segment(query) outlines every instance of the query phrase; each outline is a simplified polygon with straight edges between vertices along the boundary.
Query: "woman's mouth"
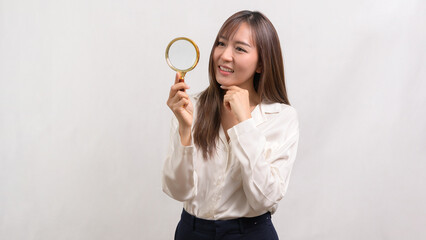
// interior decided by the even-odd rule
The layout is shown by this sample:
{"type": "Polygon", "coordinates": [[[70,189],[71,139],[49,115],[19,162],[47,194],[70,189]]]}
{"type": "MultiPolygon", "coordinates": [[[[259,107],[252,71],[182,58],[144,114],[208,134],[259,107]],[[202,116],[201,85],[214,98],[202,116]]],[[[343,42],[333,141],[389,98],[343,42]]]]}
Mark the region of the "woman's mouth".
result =
{"type": "Polygon", "coordinates": [[[235,71],[230,68],[223,66],[219,66],[219,69],[222,74],[226,74],[226,75],[230,74],[234,72],[235,71]]]}

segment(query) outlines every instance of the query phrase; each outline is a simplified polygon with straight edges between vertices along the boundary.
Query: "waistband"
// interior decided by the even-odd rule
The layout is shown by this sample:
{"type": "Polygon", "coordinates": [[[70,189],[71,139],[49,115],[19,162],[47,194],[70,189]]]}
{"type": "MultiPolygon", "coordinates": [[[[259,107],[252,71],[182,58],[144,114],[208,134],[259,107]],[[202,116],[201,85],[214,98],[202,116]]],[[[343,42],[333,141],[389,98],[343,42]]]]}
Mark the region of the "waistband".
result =
{"type": "Polygon", "coordinates": [[[181,216],[181,221],[192,226],[194,230],[199,229],[206,231],[212,232],[219,231],[228,231],[233,230],[237,231],[244,232],[245,229],[249,229],[254,227],[259,226],[267,222],[271,222],[271,214],[272,213],[268,212],[259,216],[253,217],[248,217],[250,218],[244,217],[235,219],[225,220],[209,220],[198,218],[190,214],[183,209],[181,216]]]}

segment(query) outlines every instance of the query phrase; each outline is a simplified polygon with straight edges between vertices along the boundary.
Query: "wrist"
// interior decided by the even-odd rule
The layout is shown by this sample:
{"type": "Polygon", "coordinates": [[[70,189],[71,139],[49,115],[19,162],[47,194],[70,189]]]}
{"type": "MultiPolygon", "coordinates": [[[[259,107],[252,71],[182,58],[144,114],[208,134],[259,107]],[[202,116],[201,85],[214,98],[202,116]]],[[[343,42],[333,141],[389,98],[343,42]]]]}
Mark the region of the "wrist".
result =
{"type": "Polygon", "coordinates": [[[181,142],[183,146],[187,146],[191,145],[192,136],[191,135],[191,128],[185,127],[179,127],[179,133],[181,142]]]}
{"type": "Polygon", "coordinates": [[[252,118],[251,114],[248,114],[237,118],[238,122],[240,123],[249,119],[252,118]]]}
{"type": "Polygon", "coordinates": [[[182,134],[190,134],[191,132],[191,126],[185,126],[181,124],[179,126],[179,133],[182,134]]]}

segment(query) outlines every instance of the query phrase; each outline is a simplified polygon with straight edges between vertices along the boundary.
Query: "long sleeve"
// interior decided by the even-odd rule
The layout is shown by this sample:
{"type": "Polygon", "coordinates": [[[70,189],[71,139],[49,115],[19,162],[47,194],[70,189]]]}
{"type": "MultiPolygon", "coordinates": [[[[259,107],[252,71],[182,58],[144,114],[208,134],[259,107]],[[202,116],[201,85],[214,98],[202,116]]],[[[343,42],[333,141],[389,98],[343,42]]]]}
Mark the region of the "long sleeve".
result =
{"type": "Polygon", "coordinates": [[[289,108],[277,114],[275,118],[271,120],[271,124],[268,128],[268,135],[266,136],[258,129],[253,118],[247,120],[236,125],[227,131],[230,137],[230,145],[233,153],[240,163],[242,176],[243,188],[249,204],[256,212],[262,209],[270,209],[282,199],[288,187],[290,176],[297,151],[299,135],[299,130],[297,114],[293,108],[289,108]]]}
{"type": "Polygon", "coordinates": [[[197,177],[194,164],[194,150],[195,148],[193,144],[189,146],[183,146],[181,143],[178,127],[178,120],[173,116],[170,133],[170,140],[168,152],[163,168],[162,186],[165,193],[171,197],[179,201],[185,201],[194,197],[197,192],[197,177]]]}

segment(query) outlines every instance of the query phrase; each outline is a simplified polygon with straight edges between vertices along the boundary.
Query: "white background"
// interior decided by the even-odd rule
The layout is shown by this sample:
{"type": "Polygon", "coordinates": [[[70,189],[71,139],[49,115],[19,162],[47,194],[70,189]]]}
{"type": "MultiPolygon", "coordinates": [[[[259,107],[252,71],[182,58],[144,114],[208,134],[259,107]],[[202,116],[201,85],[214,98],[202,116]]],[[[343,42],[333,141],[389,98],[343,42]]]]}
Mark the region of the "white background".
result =
{"type": "Polygon", "coordinates": [[[200,1],[72,0],[0,0],[0,239],[10,240],[33,239],[47,240],[172,239],[182,207],[181,203],[167,197],[161,190],[161,170],[167,146],[171,113],[165,103],[175,74],[165,63],[164,51],[167,44],[173,37],[186,36],[197,42],[201,51],[201,61],[194,71],[187,74],[187,83],[191,86],[190,93],[200,92],[208,85],[207,63],[213,41],[222,23],[234,12],[245,9],[262,11],[274,24],[279,34],[284,54],[286,79],[290,101],[299,113],[301,134],[298,155],[288,192],[273,218],[280,238],[286,240],[425,239],[426,203],[426,103],[424,93],[426,89],[426,2],[421,0],[377,0],[223,1],[200,1]]]}

